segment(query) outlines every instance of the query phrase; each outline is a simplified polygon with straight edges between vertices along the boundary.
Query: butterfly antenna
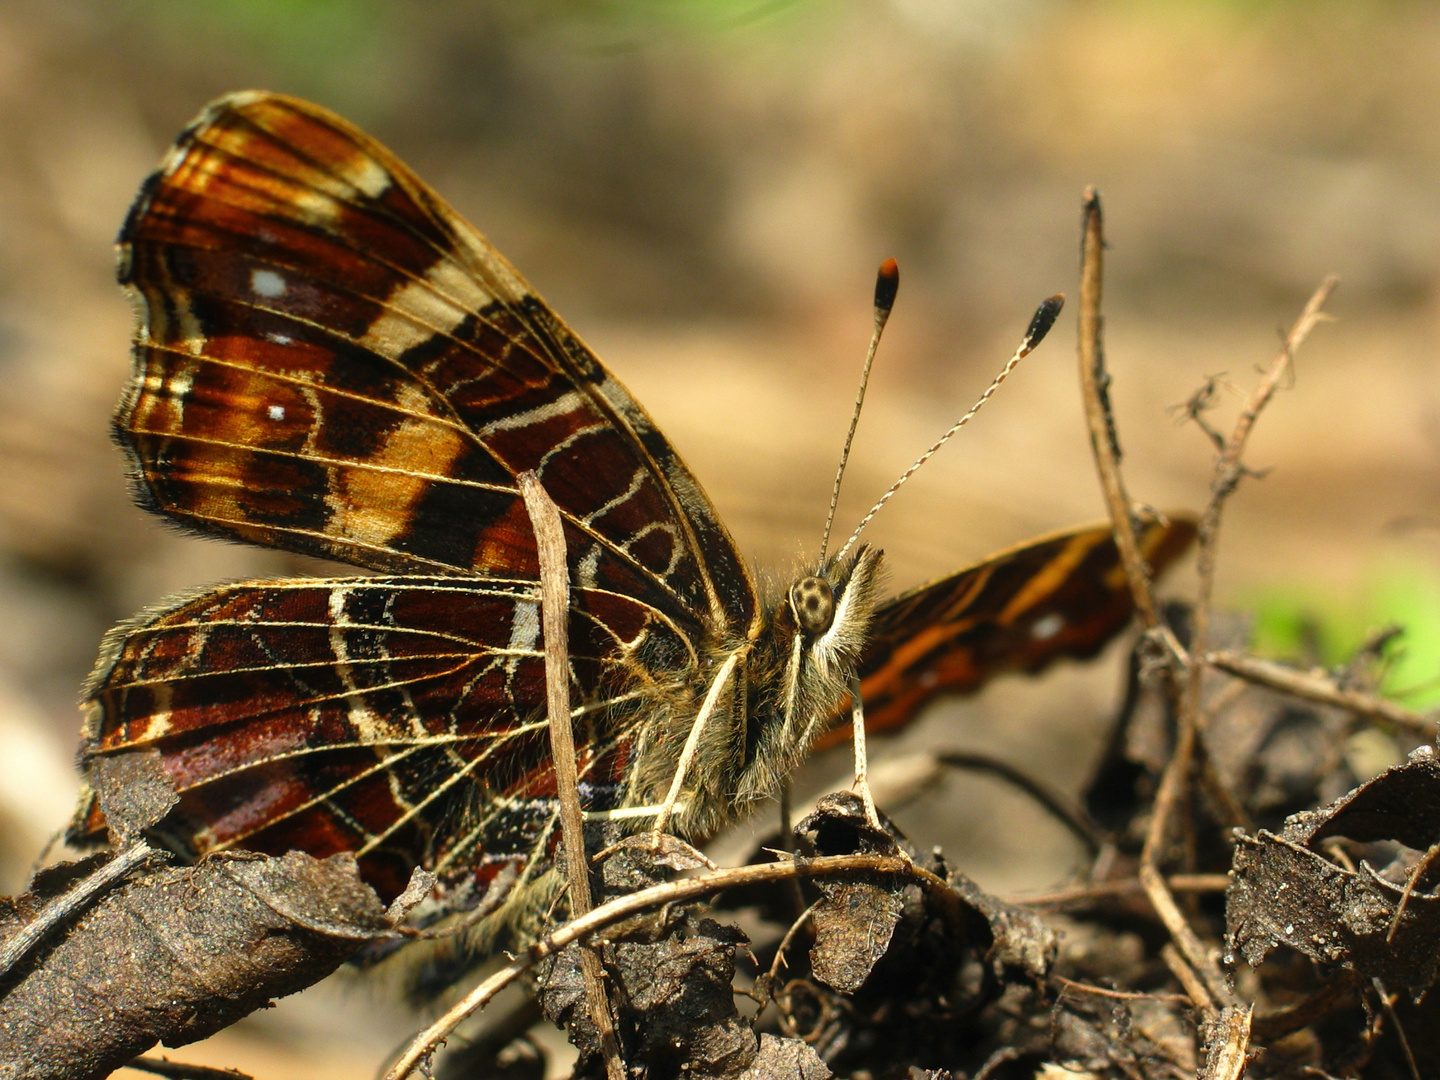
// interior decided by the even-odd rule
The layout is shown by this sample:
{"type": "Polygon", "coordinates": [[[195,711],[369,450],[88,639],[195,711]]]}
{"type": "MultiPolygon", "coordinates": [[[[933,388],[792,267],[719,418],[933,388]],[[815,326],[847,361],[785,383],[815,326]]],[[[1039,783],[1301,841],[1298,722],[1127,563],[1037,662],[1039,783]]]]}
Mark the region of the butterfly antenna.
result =
{"type": "Polygon", "coordinates": [[[896,299],[899,281],[898,266],[895,259],[889,257],[879,266],[874,293],[874,322],[872,336],[864,363],[853,412],[833,486],[831,498],[820,551],[820,563],[824,563],[837,507],[842,482],[861,412],[871,370],[881,336],[896,299]]]}
{"type": "Polygon", "coordinates": [[[1037,347],[1051,329],[1063,305],[1064,295],[1058,294],[1042,302],[1037,309],[1019,347],[971,409],[963,416],[914,462],[882,496],[860,522],[837,557],[842,560],[857,540],[862,531],[903,484],[967,423],[977,414],[1022,359],[1037,347]]]}

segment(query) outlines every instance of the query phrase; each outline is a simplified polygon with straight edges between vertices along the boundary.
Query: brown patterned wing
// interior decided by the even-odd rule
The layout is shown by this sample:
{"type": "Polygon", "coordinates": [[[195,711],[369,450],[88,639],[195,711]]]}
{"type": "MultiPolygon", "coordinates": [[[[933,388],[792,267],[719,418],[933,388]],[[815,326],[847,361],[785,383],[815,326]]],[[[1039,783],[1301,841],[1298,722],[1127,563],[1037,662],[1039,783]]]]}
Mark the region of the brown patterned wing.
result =
{"type": "MultiPolygon", "coordinates": [[[[253,582],[221,588],[112,630],[91,686],[85,757],[156,748],[182,799],[166,826],[173,842],[190,857],[238,846],[278,854],[296,847],[318,856],[355,851],[364,878],[388,897],[399,892],[416,864],[434,870],[449,883],[487,879],[501,867],[546,851],[555,816],[553,776],[543,710],[545,695],[538,594],[532,583],[419,577],[253,582]]],[[[570,616],[570,670],[583,794],[589,809],[611,809],[624,796],[624,767],[642,718],[623,704],[638,675],[695,663],[684,638],[641,603],[606,592],[576,589],[570,616]]],[[[81,834],[99,832],[104,820],[92,804],[75,825],[81,834]]]]}
{"type": "Polygon", "coordinates": [[[514,477],[535,470],[565,516],[573,581],[637,596],[697,634],[702,626],[744,636],[757,614],[752,583],[721,521],[677,454],[629,394],[499,254],[389,151],[340,118],[315,105],[273,94],[247,91],[214,102],[183,134],[159,170],[148,180],[120,235],[120,280],[135,298],[138,316],[133,379],[116,416],[116,436],[129,452],[142,503],[193,529],[348,562],[383,572],[534,577],[535,546],[514,477]]]}
{"type": "MultiPolygon", "coordinates": [[[[867,732],[901,727],[935,694],[972,692],[994,675],[1011,670],[1035,672],[1059,657],[1090,658],[1131,621],[1134,605],[1108,524],[1054,534],[1003,552],[959,573],[900,595],[877,610],[860,670],[867,732]]],[[[1157,575],[1183,554],[1196,535],[1195,521],[1178,516],[1145,526],[1139,538],[1144,557],[1157,575]]],[[[824,742],[837,739],[833,731],[824,742]]]]}

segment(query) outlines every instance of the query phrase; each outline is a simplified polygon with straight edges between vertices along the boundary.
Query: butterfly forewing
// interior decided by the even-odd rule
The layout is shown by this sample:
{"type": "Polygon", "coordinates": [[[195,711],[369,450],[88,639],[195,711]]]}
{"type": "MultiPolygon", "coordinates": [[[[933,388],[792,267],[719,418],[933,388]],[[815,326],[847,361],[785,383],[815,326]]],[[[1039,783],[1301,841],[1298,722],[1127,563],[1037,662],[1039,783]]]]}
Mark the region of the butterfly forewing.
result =
{"type": "MultiPolygon", "coordinates": [[[[994,675],[1007,670],[1037,671],[1057,658],[1091,658],[1128,623],[1135,611],[1110,526],[1099,525],[1032,540],[951,576],[910,591],[882,605],[875,613],[869,643],[860,665],[867,731],[882,731],[904,725],[924,703],[937,694],[971,692],[994,675]]],[[[1180,516],[1144,525],[1139,538],[1142,555],[1157,575],[1185,552],[1195,536],[1195,522],[1180,516]]]]}
{"type": "Polygon", "coordinates": [[[514,478],[534,469],[565,516],[572,574],[580,585],[610,588],[651,604],[693,633],[744,634],[756,615],[752,584],[719,518],[673,449],[626,392],[493,248],[384,148],[336,116],[308,103],[266,94],[239,94],[215,103],[185,134],[143,192],[121,234],[121,279],[141,301],[134,379],[115,422],[148,505],[191,527],[391,572],[535,576],[534,544],[514,478]]]}

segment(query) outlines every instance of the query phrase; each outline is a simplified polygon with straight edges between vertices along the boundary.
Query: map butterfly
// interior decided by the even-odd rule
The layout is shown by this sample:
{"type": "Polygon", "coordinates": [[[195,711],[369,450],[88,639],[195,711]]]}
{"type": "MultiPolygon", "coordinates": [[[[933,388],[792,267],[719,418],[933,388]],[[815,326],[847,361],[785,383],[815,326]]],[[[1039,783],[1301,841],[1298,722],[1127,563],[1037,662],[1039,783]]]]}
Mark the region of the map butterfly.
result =
{"type": "MultiPolygon", "coordinates": [[[[1108,526],[1046,536],[884,603],[876,595],[881,552],[861,545],[813,566],[786,592],[763,596],[702,489],[642,408],[494,248],[385,148],[331,112],[294,98],[248,91],[215,101],[185,132],[141,192],[119,236],[119,278],[137,306],[133,377],[114,419],[140,504],[191,530],[353,564],[379,576],[242,582],[187,596],[121,625],[109,635],[88,689],[83,758],[156,750],[181,799],[158,833],[190,858],[228,849],[355,854],[364,879],[393,898],[418,864],[436,873],[440,897],[462,907],[507,871],[531,882],[548,872],[558,824],[547,732],[536,547],[516,477],[533,470],[563,514],[571,582],[569,679],[582,797],[589,812],[652,806],[664,797],[699,704],[714,686],[716,703],[671,827],[701,838],[777,791],[818,740],[846,715],[852,677],[859,673],[870,731],[899,727],[936,693],[969,691],[1003,669],[1036,671],[1057,657],[1090,657],[1130,620],[1131,602],[1108,526]]],[[[1194,525],[1178,519],[1144,526],[1143,554],[1158,571],[1188,547],[1194,525]]],[[[72,830],[81,839],[103,836],[104,815],[86,795],[72,830]]]]}

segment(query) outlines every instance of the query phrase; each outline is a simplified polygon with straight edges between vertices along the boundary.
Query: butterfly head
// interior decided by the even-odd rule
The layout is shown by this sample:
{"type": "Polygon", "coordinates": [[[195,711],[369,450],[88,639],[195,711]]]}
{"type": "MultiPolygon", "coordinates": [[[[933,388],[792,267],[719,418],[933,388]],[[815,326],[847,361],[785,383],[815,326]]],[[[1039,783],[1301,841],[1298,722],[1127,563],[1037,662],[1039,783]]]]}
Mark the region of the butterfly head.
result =
{"type": "Polygon", "coordinates": [[[777,619],[782,636],[787,638],[787,711],[791,721],[806,727],[822,713],[827,717],[849,691],[849,684],[864,648],[879,589],[883,553],[878,549],[863,545],[828,561],[790,586],[777,619]]]}
{"type": "Polygon", "coordinates": [[[835,608],[834,592],[827,579],[818,575],[809,575],[796,582],[789,591],[788,602],[792,616],[800,630],[809,635],[814,636],[825,632],[833,624],[835,608]]]}
{"type": "Polygon", "coordinates": [[[796,580],[773,608],[765,630],[752,653],[752,665],[747,682],[758,690],[748,730],[748,750],[743,774],[732,789],[739,804],[772,795],[810,751],[811,746],[843,709],[864,648],[879,593],[882,559],[881,550],[861,544],[848,553],[831,558],[796,580]]]}
{"type": "Polygon", "coordinates": [[[855,550],[827,560],[813,572],[797,580],[788,591],[785,604],[787,628],[803,642],[828,649],[858,649],[863,643],[865,630],[874,607],[882,558],[881,550],[862,545],[855,550]]]}

